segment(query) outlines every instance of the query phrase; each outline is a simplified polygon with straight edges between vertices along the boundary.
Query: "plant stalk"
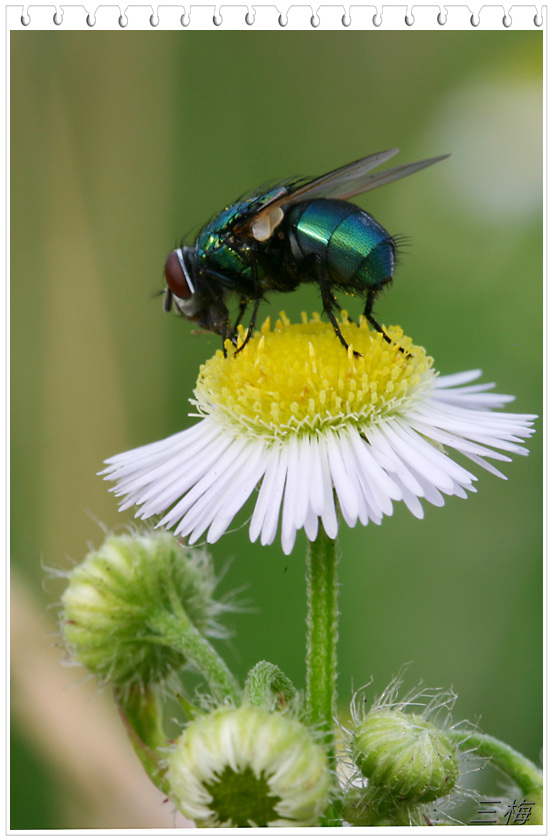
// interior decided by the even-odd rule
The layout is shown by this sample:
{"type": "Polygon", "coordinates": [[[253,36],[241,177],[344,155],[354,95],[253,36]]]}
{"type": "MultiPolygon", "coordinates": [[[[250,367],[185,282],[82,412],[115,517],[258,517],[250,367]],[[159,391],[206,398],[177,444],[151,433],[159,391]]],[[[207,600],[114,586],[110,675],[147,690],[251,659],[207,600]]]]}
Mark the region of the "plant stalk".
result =
{"type": "Polygon", "coordinates": [[[321,527],[315,541],[308,543],[307,562],[307,599],[308,603],[307,626],[307,670],[306,677],[308,722],[317,727],[323,735],[323,740],[326,745],[331,766],[335,766],[335,733],[337,662],[338,614],[337,591],[338,587],[337,572],[337,542],[329,538],[321,527]]]}

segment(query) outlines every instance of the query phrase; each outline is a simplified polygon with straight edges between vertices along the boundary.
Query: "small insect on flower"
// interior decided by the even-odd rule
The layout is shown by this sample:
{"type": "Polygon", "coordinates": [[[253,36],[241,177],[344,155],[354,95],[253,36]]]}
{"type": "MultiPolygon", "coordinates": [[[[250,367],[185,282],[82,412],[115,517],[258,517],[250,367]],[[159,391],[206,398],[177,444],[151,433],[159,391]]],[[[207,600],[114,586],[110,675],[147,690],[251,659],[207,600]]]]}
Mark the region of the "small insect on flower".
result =
{"type": "Polygon", "coordinates": [[[400,166],[377,173],[368,174],[399,151],[395,149],[374,154],[314,179],[288,179],[271,188],[261,188],[225,208],[203,227],[193,245],[182,245],[170,253],[165,264],[166,289],[164,307],[169,312],[173,305],[179,313],[206,329],[222,336],[224,351],[227,338],[237,347],[237,329],[248,305],[252,305],[250,323],[238,353],[251,339],[260,302],[271,291],[292,292],[303,282],[315,282],[319,286],[324,310],[342,346],[348,347],[335,315],[340,308],[335,292],[365,296],[364,317],[389,340],[372,314],[374,300],[383,287],[392,281],[397,242],[370,214],[349,201],[353,197],[411,174],[444,159],[447,155],[400,166]],[[239,298],[238,318],[232,327],[226,301],[231,292],[239,298]]]}

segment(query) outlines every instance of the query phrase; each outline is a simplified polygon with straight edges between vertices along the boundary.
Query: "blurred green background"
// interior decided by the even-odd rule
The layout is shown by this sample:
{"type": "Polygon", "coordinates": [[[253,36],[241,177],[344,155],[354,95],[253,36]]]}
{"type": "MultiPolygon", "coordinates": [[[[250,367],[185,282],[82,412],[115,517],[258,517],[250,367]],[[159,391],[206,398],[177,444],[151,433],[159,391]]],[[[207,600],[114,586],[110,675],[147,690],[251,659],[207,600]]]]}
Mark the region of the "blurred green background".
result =
{"type": "MultiPolygon", "coordinates": [[[[449,152],[453,157],[429,170],[358,199],[390,232],[408,237],[393,288],[379,300],[375,313],[383,324],[397,323],[432,355],[443,374],[480,367],[502,392],[517,395],[514,411],[542,413],[542,33],[521,31],[285,32],[24,31],[11,34],[11,501],[13,662],[12,829],[171,827],[171,808],[143,777],[105,695],[60,666],[52,605],[63,589],[59,580],[43,583],[46,567],[68,567],[103,537],[98,521],[110,527],[126,522],[97,472],[112,454],[167,436],[189,424],[188,404],[200,364],[220,346],[217,336],[193,335],[189,322],[161,313],[163,260],[176,242],[246,190],[294,175],[317,175],[376,151],[399,146],[398,164],[449,152]]],[[[464,500],[449,497],[443,510],[426,505],[425,520],[417,521],[401,506],[380,526],[341,528],[340,702],[345,715],[354,688],[374,680],[367,694],[379,693],[408,661],[406,685],[452,686],[460,694],[454,717],[469,719],[538,761],[541,744],[542,453],[540,431],[530,443],[530,456],[506,465],[507,483],[479,471],[479,492],[464,500]]],[[[218,569],[234,558],[220,591],[250,584],[246,595],[258,611],[231,617],[238,634],[222,653],[242,678],[259,658],[277,662],[300,686],[303,681],[305,612],[303,535],[289,558],[278,547],[250,546],[244,526],[227,535],[212,549],[218,569]]],[[[293,295],[273,298],[260,315],[321,310],[315,287],[308,286],[293,295]]],[[[354,315],[363,307],[348,301],[354,315]]]]}

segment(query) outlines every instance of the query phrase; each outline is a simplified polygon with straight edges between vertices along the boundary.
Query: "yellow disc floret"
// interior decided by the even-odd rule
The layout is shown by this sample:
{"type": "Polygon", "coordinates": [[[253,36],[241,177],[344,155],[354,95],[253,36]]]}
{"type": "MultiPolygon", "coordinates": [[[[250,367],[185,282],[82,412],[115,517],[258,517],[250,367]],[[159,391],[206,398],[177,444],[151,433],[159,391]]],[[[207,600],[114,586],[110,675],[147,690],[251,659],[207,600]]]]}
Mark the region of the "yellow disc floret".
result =
{"type": "MultiPolygon", "coordinates": [[[[301,324],[291,324],[283,312],[272,331],[269,318],[236,356],[234,347],[228,342],[226,358],[221,350],[201,368],[195,392],[197,406],[202,413],[215,415],[227,425],[251,433],[280,438],[299,432],[315,433],[353,423],[364,425],[401,410],[422,387],[425,391],[432,387],[434,375],[432,369],[433,359],[426,356],[423,348],[415,346],[399,327],[386,327],[391,343],[380,333],[369,329],[366,321],[362,319],[360,325],[349,322],[344,311],[340,328],[350,348],[346,351],[337,338],[331,325],[323,322],[316,314],[309,322],[305,315],[301,324]]],[[[239,331],[238,348],[245,339],[245,330],[239,331]]]]}

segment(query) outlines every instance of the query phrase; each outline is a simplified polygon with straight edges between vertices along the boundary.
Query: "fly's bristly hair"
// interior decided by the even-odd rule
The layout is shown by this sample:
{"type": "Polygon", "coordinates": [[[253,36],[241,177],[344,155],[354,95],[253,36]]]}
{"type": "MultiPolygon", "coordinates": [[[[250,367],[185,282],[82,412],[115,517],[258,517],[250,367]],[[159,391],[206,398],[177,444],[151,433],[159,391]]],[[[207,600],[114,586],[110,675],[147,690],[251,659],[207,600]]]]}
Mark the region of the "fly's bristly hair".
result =
{"type": "Polygon", "coordinates": [[[411,236],[404,234],[395,234],[390,237],[395,249],[395,263],[397,267],[403,265],[404,257],[405,255],[410,253],[410,248],[413,243],[413,239],[411,236]]]}

